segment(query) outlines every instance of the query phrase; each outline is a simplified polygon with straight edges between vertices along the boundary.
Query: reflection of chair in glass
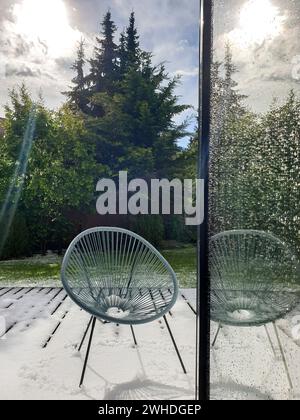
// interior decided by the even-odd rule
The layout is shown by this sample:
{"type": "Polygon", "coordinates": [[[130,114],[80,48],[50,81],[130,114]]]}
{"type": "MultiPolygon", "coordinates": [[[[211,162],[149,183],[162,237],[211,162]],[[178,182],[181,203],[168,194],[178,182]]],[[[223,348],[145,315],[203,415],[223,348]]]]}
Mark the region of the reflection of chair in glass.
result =
{"type": "MultiPolygon", "coordinates": [[[[62,282],[71,299],[92,316],[83,340],[91,324],[92,325],[80,386],[83,381],[96,319],[113,323],[130,325],[134,340],[136,340],[132,326],[153,321],[164,316],[167,326],[170,331],[165,315],[175,303],[178,295],[178,286],[175,274],[169,264],[154,247],[141,237],[124,229],[99,227],[85,231],[75,238],[67,250],[62,267],[62,282]]],[[[174,340],[172,340],[179,358],[180,357],[174,340]]],[[[185,371],[181,358],[180,360],[185,371]]]]}
{"type": "Polygon", "coordinates": [[[298,261],[285,244],[281,240],[269,233],[251,230],[239,230],[220,233],[212,238],[210,247],[211,269],[211,319],[219,324],[217,332],[213,342],[214,347],[222,324],[234,326],[264,326],[273,351],[274,347],[266,324],[273,323],[276,336],[287,374],[289,383],[292,389],[292,383],[278,330],[275,321],[283,317],[295,307],[299,301],[299,280],[300,274],[298,261]]]}

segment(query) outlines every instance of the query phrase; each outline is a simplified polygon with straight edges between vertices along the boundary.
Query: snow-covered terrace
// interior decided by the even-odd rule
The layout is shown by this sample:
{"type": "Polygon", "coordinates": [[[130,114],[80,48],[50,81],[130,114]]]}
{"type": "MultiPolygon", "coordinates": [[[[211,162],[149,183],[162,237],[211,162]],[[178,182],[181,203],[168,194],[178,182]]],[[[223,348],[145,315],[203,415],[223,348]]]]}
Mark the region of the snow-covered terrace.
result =
{"type": "MultiPolygon", "coordinates": [[[[133,332],[129,326],[97,322],[83,388],[78,387],[87,341],[79,354],[78,349],[89,320],[89,315],[76,306],[67,296],[64,290],[59,288],[0,288],[0,329],[2,336],[0,340],[0,399],[94,399],[98,400],[113,399],[193,399],[195,379],[195,335],[196,323],[194,290],[182,290],[178,302],[167,317],[169,329],[163,319],[149,324],[134,326],[133,332]],[[185,374],[172,341],[171,331],[186,369],[185,374]]],[[[215,347],[211,353],[212,399],[276,399],[299,398],[300,384],[300,341],[293,339],[292,332],[300,309],[278,323],[280,336],[285,352],[295,391],[290,392],[286,374],[272,328],[267,327],[274,346],[274,352],[269,342],[264,327],[250,328],[223,327],[215,347]]],[[[218,326],[212,322],[212,337],[218,326]]]]}

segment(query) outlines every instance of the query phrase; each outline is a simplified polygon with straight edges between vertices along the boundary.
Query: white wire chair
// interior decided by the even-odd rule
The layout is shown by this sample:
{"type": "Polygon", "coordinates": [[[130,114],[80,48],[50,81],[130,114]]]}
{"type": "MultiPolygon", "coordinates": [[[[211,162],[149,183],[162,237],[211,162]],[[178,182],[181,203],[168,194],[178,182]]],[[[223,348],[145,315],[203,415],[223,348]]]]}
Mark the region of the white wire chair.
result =
{"type": "MultiPolygon", "coordinates": [[[[63,285],[70,298],[83,309],[92,315],[79,348],[80,350],[90,325],[92,326],[88,347],[80,383],[82,386],[96,319],[107,322],[130,325],[136,344],[136,339],[133,329],[133,325],[147,323],[163,317],[169,330],[169,325],[165,316],[176,302],[178,294],[178,285],[175,273],[169,264],[159,252],[148,242],[138,235],[125,229],[106,227],[99,227],[84,231],[73,240],[66,253],[63,261],[61,275],[63,285]]],[[[185,371],[177,346],[171,335],[178,356],[185,371]]]]}

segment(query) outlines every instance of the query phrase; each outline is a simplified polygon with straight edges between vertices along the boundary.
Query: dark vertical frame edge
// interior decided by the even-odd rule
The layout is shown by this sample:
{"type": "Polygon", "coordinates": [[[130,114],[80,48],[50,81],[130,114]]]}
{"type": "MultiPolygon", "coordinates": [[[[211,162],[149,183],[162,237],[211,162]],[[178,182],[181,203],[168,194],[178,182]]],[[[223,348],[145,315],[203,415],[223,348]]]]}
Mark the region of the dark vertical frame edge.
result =
{"type": "Polygon", "coordinates": [[[209,266],[209,160],[210,138],[210,129],[211,109],[210,105],[211,97],[211,72],[212,50],[212,14],[213,0],[200,0],[199,62],[199,167],[198,174],[200,179],[204,180],[204,221],[198,228],[197,253],[197,338],[196,375],[196,400],[203,401],[208,401],[210,398],[210,289],[209,266]]]}

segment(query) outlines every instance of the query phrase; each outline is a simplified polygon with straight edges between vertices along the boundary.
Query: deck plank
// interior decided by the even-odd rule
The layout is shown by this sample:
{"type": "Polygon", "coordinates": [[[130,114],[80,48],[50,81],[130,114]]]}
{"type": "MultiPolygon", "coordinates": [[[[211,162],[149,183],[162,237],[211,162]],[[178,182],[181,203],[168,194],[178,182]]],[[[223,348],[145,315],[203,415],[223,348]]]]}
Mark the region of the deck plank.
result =
{"type": "Polygon", "coordinates": [[[1,335],[5,335],[18,327],[19,324],[22,329],[25,325],[28,328],[35,319],[48,317],[58,304],[66,295],[61,288],[57,288],[49,289],[49,293],[42,288],[18,288],[8,291],[10,292],[0,297],[0,316],[4,317],[6,326],[5,331],[1,335]]]}

